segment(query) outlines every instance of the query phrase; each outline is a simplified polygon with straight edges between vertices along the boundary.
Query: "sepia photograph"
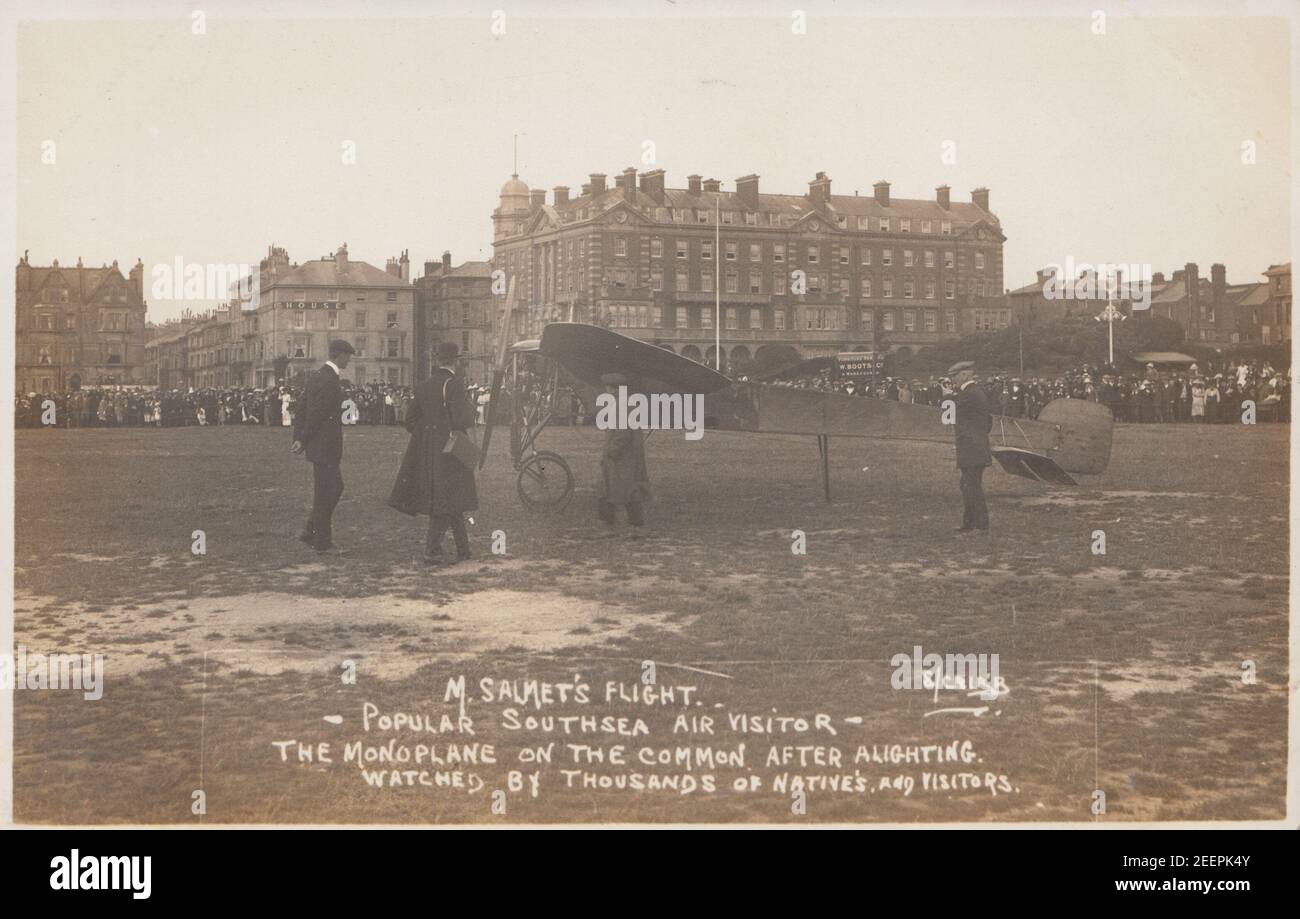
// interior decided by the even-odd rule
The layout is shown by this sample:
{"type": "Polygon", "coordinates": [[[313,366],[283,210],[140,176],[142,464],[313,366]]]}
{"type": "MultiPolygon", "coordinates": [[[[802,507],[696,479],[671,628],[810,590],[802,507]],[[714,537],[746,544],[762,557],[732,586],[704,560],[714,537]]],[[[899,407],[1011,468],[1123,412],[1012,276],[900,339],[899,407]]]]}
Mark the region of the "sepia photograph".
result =
{"type": "MultiPolygon", "coordinates": [[[[15,827],[1297,827],[1290,521],[1296,7],[1283,3],[524,2],[87,2],[19,3],[6,12],[12,314],[1,360],[14,362],[8,410],[0,733],[0,821],[15,827]]],[[[76,849],[49,885],[94,886],[78,868],[76,849]]]]}

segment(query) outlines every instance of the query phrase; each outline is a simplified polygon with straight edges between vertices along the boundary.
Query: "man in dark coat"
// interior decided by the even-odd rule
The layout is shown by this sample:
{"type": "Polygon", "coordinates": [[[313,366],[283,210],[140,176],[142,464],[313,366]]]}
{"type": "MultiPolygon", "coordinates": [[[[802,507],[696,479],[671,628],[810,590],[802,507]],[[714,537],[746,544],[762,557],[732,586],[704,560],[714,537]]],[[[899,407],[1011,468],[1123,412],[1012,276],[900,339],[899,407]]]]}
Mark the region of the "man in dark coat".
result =
{"type": "Polygon", "coordinates": [[[955,440],[963,504],[963,522],[958,532],[962,534],[987,534],[989,527],[988,513],[982,483],[983,472],[992,462],[989,440],[992,422],[988,398],[983,388],[978,384],[972,371],[963,369],[953,378],[956,388],[955,440]]]}
{"type": "Polygon", "coordinates": [[[308,380],[299,409],[293,415],[293,454],[305,454],[313,466],[313,508],[299,539],[321,553],[335,549],[332,539],[332,515],[343,492],[344,485],[341,473],[341,460],[343,451],[341,371],[347,367],[354,350],[352,345],[342,340],[332,340],[329,345],[329,360],[308,380]]]}
{"type": "Polygon", "coordinates": [[[451,453],[444,451],[454,431],[464,433],[474,425],[474,411],[467,397],[463,378],[456,373],[459,350],[455,342],[439,343],[436,353],[437,367],[430,377],[417,386],[406,415],[405,426],[412,435],[388,503],[396,509],[409,515],[429,514],[424,561],[437,567],[443,563],[442,541],[449,528],[453,535],[459,562],[471,557],[464,513],[478,509],[474,472],[451,453]]]}
{"type": "MultiPolygon", "coordinates": [[[[651,498],[644,445],[645,433],[640,430],[611,428],[607,431],[601,462],[601,479],[597,487],[598,515],[603,522],[613,525],[616,521],[616,509],[620,504],[625,507],[629,523],[636,529],[644,524],[643,505],[651,498]]],[[[601,377],[608,393],[616,395],[620,386],[628,385],[629,393],[639,391],[639,381],[629,379],[620,374],[608,374],[601,377]]]]}

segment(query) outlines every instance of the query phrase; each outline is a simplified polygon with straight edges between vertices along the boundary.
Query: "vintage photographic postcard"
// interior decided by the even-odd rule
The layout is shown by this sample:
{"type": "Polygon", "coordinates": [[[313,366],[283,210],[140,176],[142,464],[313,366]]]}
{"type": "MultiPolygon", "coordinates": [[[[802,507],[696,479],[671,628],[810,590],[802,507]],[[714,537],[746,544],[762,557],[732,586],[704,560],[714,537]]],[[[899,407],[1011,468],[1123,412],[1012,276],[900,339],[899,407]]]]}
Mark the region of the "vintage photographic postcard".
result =
{"type": "Polygon", "coordinates": [[[1294,826],[1290,577],[1295,8],[1281,3],[509,3],[133,3],[20,3],[10,11],[4,128],[12,146],[12,312],[0,359],[14,364],[5,435],[12,467],[2,647],[3,822],[18,825],[1210,825],[1294,826]]]}

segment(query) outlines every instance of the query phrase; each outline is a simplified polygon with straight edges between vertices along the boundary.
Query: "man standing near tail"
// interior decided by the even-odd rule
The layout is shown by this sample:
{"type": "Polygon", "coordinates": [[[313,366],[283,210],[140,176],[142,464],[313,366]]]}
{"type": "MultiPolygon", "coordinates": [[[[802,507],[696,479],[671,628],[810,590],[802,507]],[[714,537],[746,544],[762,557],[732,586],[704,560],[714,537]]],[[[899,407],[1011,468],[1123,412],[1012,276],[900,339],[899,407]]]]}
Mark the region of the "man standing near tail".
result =
{"type": "Polygon", "coordinates": [[[963,522],[957,532],[962,535],[987,534],[989,529],[988,512],[982,482],[983,472],[992,462],[989,440],[992,422],[987,395],[971,370],[963,369],[952,378],[956,388],[955,435],[958,468],[960,472],[960,485],[963,501],[963,522]]]}
{"type": "Polygon", "coordinates": [[[329,345],[329,359],[309,380],[293,418],[293,442],[290,450],[295,454],[305,454],[313,466],[313,508],[299,539],[322,554],[336,549],[332,540],[332,514],[343,492],[341,461],[343,449],[341,371],[347,367],[354,350],[352,345],[342,340],[332,340],[329,345]]]}

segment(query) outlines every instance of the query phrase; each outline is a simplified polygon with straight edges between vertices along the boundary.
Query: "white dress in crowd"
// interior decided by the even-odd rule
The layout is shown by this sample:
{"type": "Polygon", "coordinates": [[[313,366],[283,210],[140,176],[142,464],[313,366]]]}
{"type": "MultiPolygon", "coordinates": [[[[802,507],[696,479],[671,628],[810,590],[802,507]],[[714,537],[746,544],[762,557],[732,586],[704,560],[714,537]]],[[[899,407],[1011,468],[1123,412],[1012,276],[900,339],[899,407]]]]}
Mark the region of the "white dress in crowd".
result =
{"type": "Polygon", "coordinates": [[[286,393],[281,396],[282,408],[282,426],[291,426],[292,422],[291,417],[292,396],[286,393]]]}

